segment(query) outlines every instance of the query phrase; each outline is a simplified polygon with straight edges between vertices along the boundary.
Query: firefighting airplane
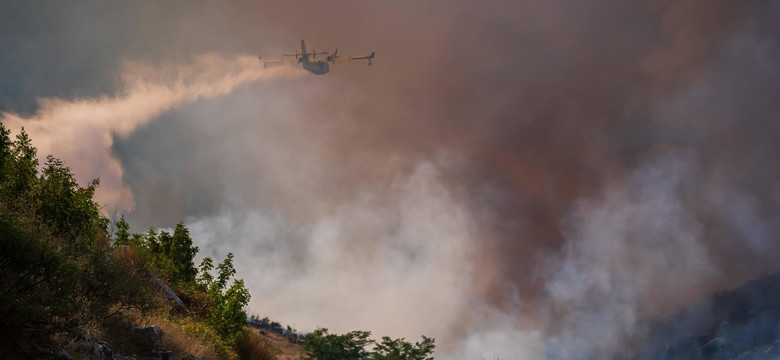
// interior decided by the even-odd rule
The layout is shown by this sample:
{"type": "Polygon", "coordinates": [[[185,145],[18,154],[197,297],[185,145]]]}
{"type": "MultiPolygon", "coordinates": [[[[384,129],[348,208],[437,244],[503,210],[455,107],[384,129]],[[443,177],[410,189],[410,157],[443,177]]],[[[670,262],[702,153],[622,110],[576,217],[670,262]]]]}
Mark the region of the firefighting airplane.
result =
{"type": "Polygon", "coordinates": [[[329,72],[329,67],[328,62],[334,63],[337,62],[357,60],[368,60],[368,65],[372,65],[372,60],[376,54],[373,52],[367,56],[337,56],[338,49],[331,54],[327,52],[317,52],[314,50],[307,52],[304,40],[301,40],[301,54],[296,49],[295,53],[282,54],[285,56],[294,57],[294,59],[267,59],[259,58],[266,68],[271,64],[290,64],[301,63],[304,69],[314,74],[319,75],[325,74],[329,72]],[[316,58],[317,55],[327,55],[324,57],[316,58]]]}

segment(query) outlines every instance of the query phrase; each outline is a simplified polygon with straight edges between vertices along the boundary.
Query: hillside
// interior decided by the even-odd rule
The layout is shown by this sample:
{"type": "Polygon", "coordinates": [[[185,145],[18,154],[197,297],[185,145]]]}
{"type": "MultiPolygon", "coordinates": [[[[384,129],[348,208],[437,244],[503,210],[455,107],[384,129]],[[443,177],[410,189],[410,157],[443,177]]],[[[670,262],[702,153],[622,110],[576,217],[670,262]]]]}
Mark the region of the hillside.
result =
{"type": "Polygon", "coordinates": [[[635,357],[621,358],[635,360],[700,359],[723,360],[748,359],[780,359],[780,272],[772,274],[766,274],[731,291],[718,292],[701,302],[674,314],[665,320],[652,326],[651,344],[656,344],[635,357]]]}
{"type": "Polygon", "coordinates": [[[37,151],[24,129],[12,140],[10,132],[0,122],[0,304],[0,359],[36,359],[41,358],[122,360],[156,358],[216,360],[225,359],[282,360],[302,358],[304,352],[313,358],[330,359],[388,359],[431,360],[435,339],[425,337],[417,343],[383,337],[381,341],[370,339],[370,331],[355,331],[340,335],[319,329],[305,336],[264,318],[267,329],[251,329],[245,309],[251,296],[242,279],[237,279],[231,252],[220,263],[206,256],[197,267],[194,261],[198,251],[184,222],[177,223],[172,232],[150,228],[142,233],[133,232],[123,216],[111,220],[102,215],[100,205],[92,198],[100,180],[95,180],[85,187],[79,186],[70,168],[50,154],[45,164],[39,164],[37,151]]]}
{"type": "Polygon", "coordinates": [[[259,329],[254,329],[251,331],[254,331],[270,344],[270,346],[274,351],[277,360],[300,360],[305,354],[303,348],[300,343],[290,341],[290,339],[282,335],[265,330],[259,329]]]}
{"type": "Polygon", "coordinates": [[[67,358],[102,359],[143,357],[168,353],[176,358],[225,359],[272,359],[274,354],[266,341],[248,328],[244,309],[251,297],[242,280],[234,278],[233,254],[218,263],[207,257],[197,268],[193,260],[198,252],[184,223],[177,224],[173,233],[151,229],[143,233],[132,233],[124,217],[112,220],[102,216],[99,205],[92,199],[99,182],[95,180],[85,187],[80,187],[71,171],[61,160],[49,155],[45,164],[39,165],[37,150],[23,129],[12,141],[9,131],[0,123],[0,280],[0,359],[67,358]]]}

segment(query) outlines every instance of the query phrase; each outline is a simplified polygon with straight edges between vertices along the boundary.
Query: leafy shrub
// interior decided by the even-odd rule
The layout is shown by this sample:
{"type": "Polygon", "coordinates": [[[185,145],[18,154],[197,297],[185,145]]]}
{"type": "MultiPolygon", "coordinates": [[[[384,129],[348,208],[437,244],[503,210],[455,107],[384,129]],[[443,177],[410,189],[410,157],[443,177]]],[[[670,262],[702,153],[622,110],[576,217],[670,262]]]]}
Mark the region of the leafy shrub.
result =
{"type": "Polygon", "coordinates": [[[205,258],[200,266],[201,272],[200,283],[205,287],[209,305],[207,309],[207,321],[224,339],[230,339],[242,333],[247,328],[247,315],[244,309],[250,299],[250,295],[242,279],[233,279],[236,272],[233,266],[233,254],[229,253],[224,261],[217,266],[217,278],[213,277],[210,273],[213,268],[213,259],[205,258]],[[228,288],[231,278],[233,281],[228,288]]]}

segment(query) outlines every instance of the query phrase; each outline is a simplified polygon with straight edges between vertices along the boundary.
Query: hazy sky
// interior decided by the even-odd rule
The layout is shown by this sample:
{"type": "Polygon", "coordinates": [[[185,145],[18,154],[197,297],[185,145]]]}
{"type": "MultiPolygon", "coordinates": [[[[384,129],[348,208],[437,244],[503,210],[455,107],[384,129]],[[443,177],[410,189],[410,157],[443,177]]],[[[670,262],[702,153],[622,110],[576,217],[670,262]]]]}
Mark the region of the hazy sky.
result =
{"type": "Polygon", "coordinates": [[[62,157],[83,182],[99,176],[103,184],[97,195],[108,213],[125,213],[136,232],[186,221],[204,257],[236,253],[237,268],[252,292],[251,312],[306,330],[324,326],[336,331],[371,330],[378,336],[436,336],[439,356],[448,359],[509,358],[566,359],[606,356],[643,332],[643,324],[714,290],[729,288],[778,266],[780,219],[780,141],[780,1],[677,0],[419,1],[376,2],[372,1],[268,2],[256,1],[14,2],[0,0],[0,120],[16,131],[24,125],[41,151],[62,157]],[[264,70],[254,56],[274,57],[297,48],[302,38],[310,49],[349,55],[377,54],[373,67],[361,62],[333,64],[328,75],[316,76],[291,66],[264,70]]]}

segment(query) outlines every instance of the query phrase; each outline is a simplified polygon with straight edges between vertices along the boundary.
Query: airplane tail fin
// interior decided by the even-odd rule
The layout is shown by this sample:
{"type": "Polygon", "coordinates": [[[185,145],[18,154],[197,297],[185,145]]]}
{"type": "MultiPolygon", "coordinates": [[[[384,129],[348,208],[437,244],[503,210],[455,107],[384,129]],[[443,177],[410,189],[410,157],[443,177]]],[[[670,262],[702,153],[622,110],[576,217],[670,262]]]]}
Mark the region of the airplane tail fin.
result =
{"type": "Polygon", "coordinates": [[[306,55],[307,53],[304,40],[301,40],[301,45],[302,55],[303,53],[305,57],[305,53],[306,55]]]}
{"type": "Polygon", "coordinates": [[[375,52],[372,52],[370,56],[368,58],[368,64],[369,66],[372,65],[372,60],[375,56],[375,52]]]}

